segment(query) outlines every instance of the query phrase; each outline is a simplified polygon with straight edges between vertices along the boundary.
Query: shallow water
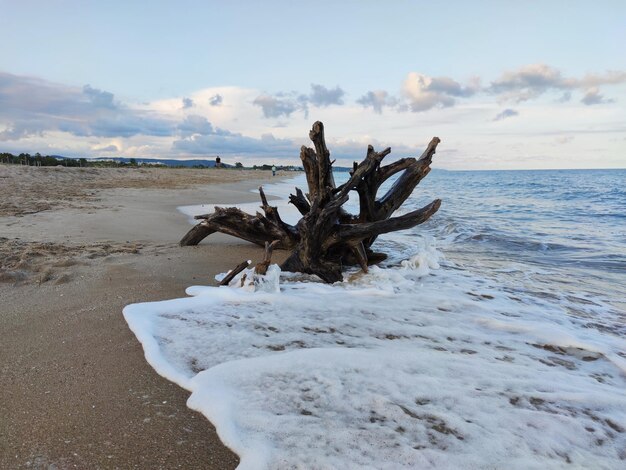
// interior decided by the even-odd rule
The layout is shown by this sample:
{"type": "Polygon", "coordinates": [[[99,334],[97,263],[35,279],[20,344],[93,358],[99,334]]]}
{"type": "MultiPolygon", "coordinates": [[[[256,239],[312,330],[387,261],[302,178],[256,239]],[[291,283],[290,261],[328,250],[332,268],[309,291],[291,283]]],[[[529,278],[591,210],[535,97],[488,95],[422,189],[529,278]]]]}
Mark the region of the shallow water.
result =
{"type": "MultiPolygon", "coordinates": [[[[262,293],[233,288],[191,287],[186,299],[128,306],[123,313],[146,351],[146,357],[158,372],[193,392],[188,405],[204,413],[215,424],[223,440],[241,456],[241,468],[559,468],[565,466],[623,468],[626,463],[626,248],[626,171],[537,171],[449,172],[433,170],[402,209],[404,213],[440,197],[443,201],[440,211],[426,223],[414,229],[381,237],[376,248],[391,254],[386,263],[366,275],[350,272],[343,283],[325,286],[303,276],[280,275],[275,268],[262,293]]],[[[298,220],[294,209],[283,202],[295,183],[305,187],[303,175],[294,181],[265,187],[267,193],[284,198],[276,204],[286,220],[298,220]]],[[[205,207],[180,208],[189,214],[207,211],[205,207]]],[[[241,206],[253,213],[259,204],[241,206]]],[[[337,174],[338,183],[348,175],[337,174]]]]}

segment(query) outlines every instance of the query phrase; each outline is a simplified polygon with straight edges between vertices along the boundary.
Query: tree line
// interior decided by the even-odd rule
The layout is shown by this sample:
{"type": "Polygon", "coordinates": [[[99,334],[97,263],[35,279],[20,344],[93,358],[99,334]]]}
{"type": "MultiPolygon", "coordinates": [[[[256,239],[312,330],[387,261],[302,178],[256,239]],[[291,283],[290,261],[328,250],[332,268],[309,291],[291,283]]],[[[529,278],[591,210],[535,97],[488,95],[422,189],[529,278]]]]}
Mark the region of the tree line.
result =
{"type": "Polygon", "coordinates": [[[136,161],[133,158],[129,163],[110,161],[91,161],[84,158],[60,158],[55,156],[36,154],[32,155],[28,153],[21,153],[17,155],[5,152],[0,154],[0,163],[33,166],[55,166],[78,167],[125,167],[138,166],[136,161]]]}
{"type": "MultiPolygon", "coordinates": [[[[140,166],[145,167],[154,167],[191,168],[188,166],[182,165],[169,165],[158,163],[138,162],[135,158],[130,158],[128,162],[109,160],[91,160],[84,158],[71,158],[37,154],[22,153],[15,155],[11,153],[5,152],[0,154],[0,163],[7,164],[34,166],[55,166],[78,167],[136,167],[140,166]]],[[[301,170],[301,167],[289,165],[276,165],[276,170],[294,171],[301,170]]],[[[263,170],[270,171],[273,165],[265,164],[248,167],[257,170],[263,170]]],[[[242,169],[246,168],[241,162],[236,162],[234,166],[228,165],[219,165],[224,168],[242,169]]],[[[208,169],[212,166],[199,164],[190,167],[196,169],[208,169]]]]}

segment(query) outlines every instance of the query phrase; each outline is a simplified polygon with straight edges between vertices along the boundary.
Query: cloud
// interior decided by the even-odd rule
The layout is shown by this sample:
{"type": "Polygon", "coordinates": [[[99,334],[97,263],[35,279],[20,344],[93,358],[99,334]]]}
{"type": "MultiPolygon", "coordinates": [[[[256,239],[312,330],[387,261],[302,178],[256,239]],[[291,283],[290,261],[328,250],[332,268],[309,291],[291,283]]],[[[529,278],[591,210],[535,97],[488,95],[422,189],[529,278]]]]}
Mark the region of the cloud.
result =
{"type": "Polygon", "coordinates": [[[223,133],[204,135],[197,134],[186,138],[174,141],[173,146],[174,150],[186,155],[221,155],[244,156],[281,157],[297,157],[299,147],[292,140],[275,138],[272,134],[265,134],[258,138],[249,137],[238,133],[222,132],[223,133]]]}
{"type": "Polygon", "coordinates": [[[294,91],[290,92],[280,92],[273,95],[267,94],[262,94],[256,97],[252,104],[261,107],[265,118],[278,118],[282,116],[288,117],[293,113],[297,111],[303,111],[305,118],[308,117],[309,105],[317,107],[325,107],[333,105],[344,105],[343,97],[346,93],[338,86],[332,89],[316,84],[311,84],[311,92],[307,95],[298,93],[294,91]]]}
{"type": "Polygon", "coordinates": [[[563,145],[571,142],[574,140],[574,136],[566,135],[564,136],[560,136],[555,138],[556,143],[563,145]]]}
{"type": "Polygon", "coordinates": [[[513,109],[507,108],[509,109],[505,109],[494,117],[492,121],[499,121],[519,115],[519,112],[513,109]]]}
{"type": "Polygon", "coordinates": [[[184,109],[188,109],[194,106],[194,101],[190,98],[185,97],[183,98],[182,99],[182,108],[184,109]]]}
{"type": "Polygon", "coordinates": [[[596,88],[601,85],[614,85],[626,82],[626,72],[610,71],[603,74],[589,74],[581,78],[565,77],[557,68],[544,64],[532,64],[524,66],[517,70],[505,72],[500,78],[492,82],[485,91],[498,95],[504,100],[511,100],[517,102],[521,102],[536,98],[549,91],[559,91],[564,92],[558,101],[569,101],[572,90],[580,90],[586,93],[583,103],[588,104],[595,104],[608,101],[597,101],[597,99],[603,100],[596,88]]]}
{"type": "Polygon", "coordinates": [[[571,100],[572,94],[571,92],[567,91],[563,93],[559,99],[557,99],[557,102],[562,103],[568,102],[571,100]]]}
{"type": "Polygon", "coordinates": [[[114,103],[114,96],[112,93],[93,88],[89,85],[85,85],[83,88],[83,92],[89,99],[94,106],[112,109],[116,107],[114,103]]]}
{"type": "Polygon", "coordinates": [[[597,87],[593,87],[588,89],[585,94],[581,100],[582,103],[586,105],[592,105],[610,103],[615,100],[605,99],[604,97],[600,92],[600,91],[597,87]]]}
{"type": "Polygon", "coordinates": [[[76,123],[71,121],[65,120],[60,121],[54,130],[59,130],[63,132],[67,132],[80,137],[96,136],[97,137],[131,137],[137,135],[166,137],[174,134],[174,123],[168,120],[149,116],[148,114],[130,112],[128,113],[121,112],[114,114],[91,118],[83,123],[76,123]]]}
{"type": "MultiPolygon", "coordinates": [[[[385,90],[371,90],[358,98],[356,103],[366,108],[371,108],[376,114],[382,114],[384,107],[394,108],[396,112],[422,112],[437,108],[445,108],[455,106],[459,100],[471,98],[479,94],[496,95],[501,102],[512,101],[519,103],[537,98],[550,91],[558,91],[562,95],[555,101],[564,103],[570,101],[575,90],[586,93],[582,101],[586,104],[611,103],[595,90],[599,85],[611,85],[626,83],[626,72],[610,71],[603,74],[589,74],[579,78],[564,76],[562,72],[555,67],[544,64],[530,64],[513,71],[507,71],[487,86],[482,86],[477,76],[463,83],[447,76],[432,77],[418,72],[410,72],[403,82],[400,96],[394,96],[385,90]]],[[[253,104],[262,108],[264,118],[290,117],[293,113],[302,111],[307,118],[309,106],[322,107],[333,105],[344,105],[345,91],[340,87],[330,88],[317,84],[311,84],[311,92],[307,94],[299,94],[295,92],[282,92],[274,94],[264,94],[257,96],[253,104]]],[[[510,116],[500,116],[499,120],[510,116]]]]}
{"type": "Polygon", "coordinates": [[[330,89],[318,84],[311,84],[311,88],[312,90],[308,97],[308,102],[317,107],[324,107],[332,105],[343,105],[344,103],[342,98],[346,93],[338,86],[333,89],[330,89]]]}
{"type": "Polygon", "coordinates": [[[176,129],[173,122],[152,112],[132,108],[116,102],[112,93],[94,88],[89,85],[80,88],[61,85],[32,77],[21,76],[0,72],[0,124],[4,129],[0,134],[0,141],[17,140],[51,131],[65,132],[78,136],[112,137],[117,136],[127,137],[140,134],[152,136],[172,135],[176,129]]]}
{"type": "Polygon", "coordinates": [[[206,135],[212,134],[215,132],[213,127],[211,123],[204,117],[197,115],[190,115],[185,118],[184,121],[179,124],[177,128],[182,136],[190,136],[195,134],[206,135]]]}
{"type": "Polygon", "coordinates": [[[565,82],[573,87],[588,88],[603,85],[614,85],[624,83],[626,82],[626,71],[608,71],[603,74],[588,74],[581,79],[566,79],[565,82]]]}
{"type": "Polygon", "coordinates": [[[371,107],[377,114],[382,114],[383,107],[388,106],[394,106],[397,104],[397,100],[394,98],[389,96],[389,92],[382,90],[372,90],[374,91],[369,91],[364,95],[357,99],[357,103],[362,105],[364,108],[371,107]]]}
{"type": "Polygon", "coordinates": [[[294,112],[302,108],[302,104],[292,98],[269,95],[270,94],[262,94],[253,100],[253,104],[261,107],[264,117],[269,118],[277,118],[282,116],[289,117],[294,112]]]}
{"type": "Polygon", "coordinates": [[[411,111],[416,112],[426,111],[435,107],[448,107],[454,105],[457,98],[471,96],[476,93],[477,89],[475,84],[465,87],[451,78],[447,77],[431,77],[415,72],[410,72],[403,84],[403,92],[405,97],[408,101],[408,106],[411,111]]]}
{"type": "MultiPolygon", "coordinates": [[[[412,147],[422,145],[433,135],[440,135],[447,144],[441,149],[448,151],[448,146],[491,149],[483,156],[500,161],[512,152],[509,143],[513,138],[540,149],[539,141],[550,144],[557,152],[577,151],[593,140],[583,134],[592,131],[611,136],[624,129],[615,123],[625,121],[622,106],[609,105],[587,106],[584,113],[575,113],[581,99],[589,104],[606,103],[624,88],[608,89],[622,78],[617,72],[573,76],[540,68],[520,76],[499,74],[498,79],[480,86],[477,82],[450,77],[432,77],[422,74],[400,77],[397,92],[373,88],[352,96],[342,87],[306,83],[301,90],[267,94],[256,89],[235,87],[205,88],[188,95],[194,107],[182,110],[183,96],[175,96],[140,104],[125,102],[112,93],[95,85],[67,86],[36,78],[0,73],[0,145],[5,151],[53,153],[78,156],[121,154],[138,158],[150,156],[183,158],[187,155],[228,155],[253,163],[276,158],[297,164],[300,145],[311,145],[306,135],[310,122],[301,119],[309,109],[314,120],[323,117],[328,129],[328,144],[332,157],[342,166],[363,158],[368,142],[380,149],[392,145],[393,153],[389,158],[420,154],[412,147]],[[494,108],[496,98],[525,91],[545,98],[532,106],[510,103],[494,108]],[[576,134],[576,145],[558,145],[555,137],[576,134]],[[413,80],[413,93],[404,92],[399,86],[409,79],[413,80]],[[571,99],[568,105],[556,104],[558,97],[571,99]],[[525,118],[496,123],[514,116],[513,111],[525,118]],[[415,111],[416,115],[401,115],[401,111],[415,111]],[[382,139],[379,146],[373,137],[382,139]],[[414,136],[417,128],[421,137],[414,136]]],[[[450,168],[467,165],[459,158],[450,161],[446,158],[437,161],[450,168]]],[[[619,155],[619,149],[610,149],[613,154],[619,155]]]]}
{"type": "MultiPolygon", "coordinates": [[[[248,157],[289,159],[299,165],[299,154],[301,145],[312,146],[311,142],[304,138],[293,139],[276,137],[270,133],[264,134],[257,138],[221,130],[221,134],[202,135],[198,134],[174,141],[172,150],[182,155],[222,155],[236,157],[248,157]]],[[[331,153],[331,159],[344,160],[336,165],[347,165],[356,160],[361,161],[366,153],[368,144],[372,144],[376,149],[381,149],[391,144],[390,142],[382,142],[368,137],[361,139],[328,140],[327,144],[331,153]]],[[[411,155],[419,155],[421,150],[396,143],[393,147],[393,157],[398,158],[411,155]]],[[[395,159],[389,156],[389,162],[395,159]]]]}
{"type": "Polygon", "coordinates": [[[209,100],[209,105],[212,106],[219,106],[222,104],[223,100],[223,99],[222,95],[218,94],[216,94],[210,97],[209,100]]]}
{"type": "Polygon", "coordinates": [[[179,138],[172,143],[172,151],[184,155],[222,155],[245,156],[284,156],[297,157],[299,147],[292,140],[276,138],[271,133],[264,134],[259,138],[253,137],[219,128],[213,125],[206,117],[198,115],[188,115],[177,127],[179,138]]]}
{"type": "Polygon", "coordinates": [[[506,72],[498,79],[492,82],[489,91],[496,94],[503,94],[508,99],[512,99],[518,102],[525,101],[538,96],[552,88],[562,88],[564,83],[563,79],[559,70],[544,64],[532,64],[523,67],[514,72],[506,72]]]}
{"type": "MultiPolygon", "coordinates": [[[[300,143],[266,134],[258,138],[228,131],[215,126],[206,117],[196,113],[179,118],[178,111],[180,104],[167,107],[155,108],[154,104],[148,104],[143,108],[134,108],[116,101],[113,94],[87,85],[81,88],[56,84],[36,78],[0,73],[0,140],[15,140],[48,134],[45,139],[72,142],[67,134],[79,137],[129,138],[135,144],[125,146],[125,152],[131,153],[131,149],[145,149],[138,152],[181,154],[211,154],[288,157],[297,159],[300,143]],[[158,113],[153,109],[162,109],[158,113]]],[[[267,101],[258,98],[268,115],[289,115],[293,108],[303,110],[308,101],[295,93],[273,96],[267,101]]],[[[341,94],[334,90],[317,88],[319,103],[337,101],[341,94]]],[[[119,152],[120,146],[112,144],[93,148],[82,146],[84,152],[119,152]]],[[[218,104],[222,102],[222,96],[214,94],[208,101],[218,104]]],[[[177,102],[189,105],[191,99],[180,98],[177,102]]]]}
{"type": "Polygon", "coordinates": [[[37,135],[41,135],[41,131],[23,126],[10,125],[10,126],[6,128],[0,132],[0,142],[5,141],[20,140],[20,139],[37,135]]]}
{"type": "Polygon", "coordinates": [[[110,145],[106,145],[108,146],[94,148],[93,150],[97,152],[119,152],[119,148],[116,145],[112,144],[110,145]]]}
{"type": "MultiPolygon", "coordinates": [[[[601,85],[612,85],[626,83],[626,72],[611,71],[601,74],[589,74],[579,78],[565,76],[557,68],[544,64],[530,64],[513,71],[507,71],[487,86],[481,86],[479,78],[473,78],[465,84],[445,76],[433,77],[417,72],[409,73],[403,83],[401,96],[397,99],[384,90],[369,91],[355,101],[365,107],[370,107],[380,115],[385,106],[392,107],[398,112],[423,112],[435,108],[444,108],[453,106],[461,99],[472,97],[480,93],[494,95],[502,101],[522,102],[537,98],[550,91],[560,92],[561,96],[555,101],[564,103],[571,100],[572,92],[577,91],[585,93],[582,102],[588,104],[609,103],[614,101],[603,97],[597,88],[601,85]]],[[[500,119],[511,116],[500,116],[500,119]]]]}

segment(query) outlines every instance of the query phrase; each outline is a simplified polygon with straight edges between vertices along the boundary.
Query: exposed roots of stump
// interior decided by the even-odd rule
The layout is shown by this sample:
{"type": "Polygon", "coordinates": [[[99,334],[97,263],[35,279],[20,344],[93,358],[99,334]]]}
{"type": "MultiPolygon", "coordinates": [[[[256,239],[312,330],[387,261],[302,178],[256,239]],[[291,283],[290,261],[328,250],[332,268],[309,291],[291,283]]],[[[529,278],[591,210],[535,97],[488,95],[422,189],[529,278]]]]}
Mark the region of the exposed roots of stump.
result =
{"type": "Polygon", "coordinates": [[[207,236],[215,232],[225,233],[266,247],[266,260],[257,266],[257,272],[266,263],[268,267],[272,248],[290,250],[291,254],[281,266],[281,270],[313,274],[330,283],[342,280],[343,266],[358,264],[366,272],[369,265],[382,261],[387,256],[370,249],[377,237],[385,233],[411,228],[426,221],[439,209],[441,202],[439,198],[422,208],[397,217],[391,216],[404,203],[419,183],[429,173],[433,155],[441,139],[434,137],[419,158],[404,158],[384,166],[380,163],[392,151],[389,147],[378,153],[371,145],[362,163],[355,162],[348,181],[340,186],[335,185],[329,151],[325,142],[323,123],[317,121],[309,134],[315,148],[302,147],[300,154],[308,185],[307,195],[297,187],[289,199],[303,216],[296,225],[287,224],[281,218],[276,207],[270,206],[262,188],[259,188],[263,214],[250,215],[236,208],[215,207],[215,213],[196,216],[201,222],[189,231],[181,241],[181,246],[196,245],[207,236]],[[359,195],[359,214],[349,214],[343,208],[351,191],[359,195]],[[402,172],[388,191],[379,197],[378,192],[383,182],[402,172]]]}

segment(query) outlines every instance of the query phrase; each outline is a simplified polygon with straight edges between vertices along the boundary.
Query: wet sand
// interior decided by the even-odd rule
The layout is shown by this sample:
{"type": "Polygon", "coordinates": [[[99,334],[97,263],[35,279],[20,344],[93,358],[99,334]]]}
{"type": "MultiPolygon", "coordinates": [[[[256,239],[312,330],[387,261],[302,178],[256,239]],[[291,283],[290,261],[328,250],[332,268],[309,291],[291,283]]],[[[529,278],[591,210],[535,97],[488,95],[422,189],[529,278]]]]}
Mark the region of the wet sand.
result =
{"type": "Polygon", "coordinates": [[[261,260],[262,249],[226,236],[215,235],[198,247],[179,248],[177,242],[190,226],[185,216],[175,210],[178,205],[246,202],[257,199],[249,190],[272,178],[266,172],[243,172],[231,170],[185,170],[155,169],[133,170],[99,169],[87,173],[78,169],[23,168],[0,165],[0,185],[3,195],[0,205],[0,455],[0,468],[235,468],[238,458],[221,444],[210,422],[184,405],[189,393],[159,376],[147,365],[140,345],[123,320],[122,308],[129,303],[183,297],[186,286],[214,284],[213,276],[246,259],[261,260]]]}

